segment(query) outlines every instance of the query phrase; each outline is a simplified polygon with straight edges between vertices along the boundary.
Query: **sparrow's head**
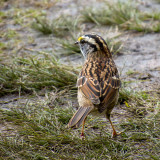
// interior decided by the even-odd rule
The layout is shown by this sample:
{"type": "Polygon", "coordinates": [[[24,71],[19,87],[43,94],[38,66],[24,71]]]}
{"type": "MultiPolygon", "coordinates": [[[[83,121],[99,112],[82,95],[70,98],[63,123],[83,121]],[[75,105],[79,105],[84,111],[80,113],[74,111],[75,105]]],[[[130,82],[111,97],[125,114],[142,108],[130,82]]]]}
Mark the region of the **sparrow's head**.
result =
{"type": "Polygon", "coordinates": [[[104,53],[105,55],[106,53],[106,56],[110,57],[111,55],[111,53],[110,53],[107,45],[105,41],[101,36],[93,34],[87,34],[79,37],[77,42],[74,44],[79,44],[80,48],[81,51],[85,59],[87,58],[89,54],[93,54],[98,52],[96,51],[100,51],[104,53]]]}

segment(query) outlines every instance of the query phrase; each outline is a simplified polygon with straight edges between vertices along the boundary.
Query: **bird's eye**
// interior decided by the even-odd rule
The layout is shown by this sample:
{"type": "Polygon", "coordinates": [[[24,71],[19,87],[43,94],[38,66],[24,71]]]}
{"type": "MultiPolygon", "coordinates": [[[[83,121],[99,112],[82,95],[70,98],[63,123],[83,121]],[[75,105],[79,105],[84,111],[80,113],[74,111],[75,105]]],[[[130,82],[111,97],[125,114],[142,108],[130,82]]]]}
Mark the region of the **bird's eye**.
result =
{"type": "Polygon", "coordinates": [[[85,43],[85,40],[82,39],[80,42],[81,43],[85,43]]]}

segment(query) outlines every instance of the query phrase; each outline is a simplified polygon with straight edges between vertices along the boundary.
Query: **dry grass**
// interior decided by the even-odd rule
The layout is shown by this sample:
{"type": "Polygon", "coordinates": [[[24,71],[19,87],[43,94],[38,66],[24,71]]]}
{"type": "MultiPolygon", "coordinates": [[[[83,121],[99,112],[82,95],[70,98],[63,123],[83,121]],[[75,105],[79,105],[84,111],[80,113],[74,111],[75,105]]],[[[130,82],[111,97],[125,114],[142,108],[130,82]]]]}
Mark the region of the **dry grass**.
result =
{"type": "Polygon", "coordinates": [[[23,91],[32,91],[38,89],[48,88],[52,88],[54,87],[63,89],[67,88],[70,89],[75,87],[76,79],[76,77],[78,73],[76,69],[75,69],[71,66],[67,66],[58,62],[58,61],[55,57],[48,54],[44,52],[38,52],[38,56],[32,56],[24,58],[16,58],[13,63],[13,65],[0,65],[0,79],[1,89],[0,94],[3,95],[3,94],[16,92],[23,91]],[[40,55],[41,53],[41,58],[39,57],[40,55]]]}
{"type": "Polygon", "coordinates": [[[86,22],[90,22],[95,23],[98,25],[117,25],[121,28],[125,30],[134,30],[140,32],[160,32],[160,27],[159,29],[160,23],[159,24],[160,16],[160,12],[146,13],[144,13],[139,10],[138,9],[134,3],[129,1],[125,2],[119,1],[117,2],[106,2],[103,6],[103,8],[85,8],[82,13],[83,13],[83,20],[86,22]]]}
{"type": "Polygon", "coordinates": [[[48,20],[47,17],[40,17],[35,19],[35,22],[33,22],[32,27],[36,30],[44,34],[52,34],[57,37],[64,37],[68,34],[66,33],[74,33],[76,29],[77,32],[79,28],[78,27],[78,23],[77,25],[78,21],[76,19],[74,22],[72,18],[68,18],[68,16],[62,16],[56,19],[50,20],[48,20]]]}
{"type": "Polygon", "coordinates": [[[13,108],[10,110],[0,110],[1,120],[1,126],[9,122],[16,129],[10,129],[16,132],[12,136],[1,134],[0,147],[0,154],[3,159],[55,159],[94,159],[92,158],[101,159],[144,159],[144,157],[148,157],[148,159],[154,159],[158,160],[160,143],[159,138],[160,134],[159,123],[160,116],[159,111],[159,101],[150,97],[147,93],[139,93],[133,94],[129,90],[129,95],[127,91],[127,99],[126,105],[122,105],[123,109],[128,111],[128,115],[125,115],[125,122],[124,120],[115,125],[117,129],[124,132],[116,139],[112,139],[110,131],[107,130],[111,127],[107,122],[107,128],[104,120],[90,116],[87,119],[85,132],[86,134],[86,138],[83,142],[79,136],[80,130],[67,129],[66,126],[74,111],[69,99],[64,100],[60,95],[55,101],[51,101],[53,94],[48,94],[44,97],[39,97],[37,101],[32,101],[31,99],[24,104],[18,103],[17,107],[13,108]]]}

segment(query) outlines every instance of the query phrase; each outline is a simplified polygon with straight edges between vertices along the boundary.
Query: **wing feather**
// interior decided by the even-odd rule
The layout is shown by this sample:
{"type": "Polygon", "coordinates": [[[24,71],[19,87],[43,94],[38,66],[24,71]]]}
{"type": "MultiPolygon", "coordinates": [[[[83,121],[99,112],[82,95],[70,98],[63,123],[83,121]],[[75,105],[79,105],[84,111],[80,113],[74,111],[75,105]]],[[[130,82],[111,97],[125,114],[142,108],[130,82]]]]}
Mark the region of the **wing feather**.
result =
{"type": "MultiPolygon", "coordinates": [[[[89,67],[89,65],[86,65],[86,68],[82,68],[84,69],[81,71],[79,79],[77,81],[77,85],[78,87],[82,92],[86,98],[90,99],[92,103],[96,105],[98,108],[99,112],[103,112],[105,109],[107,107],[114,101],[117,96],[117,93],[119,89],[121,84],[116,66],[115,66],[113,62],[113,67],[109,68],[111,67],[107,66],[107,62],[106,61],[106,66],[103,65],[103,70],[100,72],[94,69],[92,71],[92,67],[89,67]],[[115,70],[110,70],[113,69],[115,70]]],[[[99,68],[101,65],[100,63],[100,65],[99,68]]],[[[93,66],[95,65],[90,65],[93,66]]]]}
{"type": "Polygon", "coordinates": [[[99,101],[100,93],[100,86],[97,80],[95,80],[91,78],[82,77],[85,78],[85,83],[82,84],[82,80],[81,79],[83,78],[79,78],[77,82],[77,84],[79,88],[85,96],[91,100],[93,104],[100,104],[100,99],[99,101]]]}

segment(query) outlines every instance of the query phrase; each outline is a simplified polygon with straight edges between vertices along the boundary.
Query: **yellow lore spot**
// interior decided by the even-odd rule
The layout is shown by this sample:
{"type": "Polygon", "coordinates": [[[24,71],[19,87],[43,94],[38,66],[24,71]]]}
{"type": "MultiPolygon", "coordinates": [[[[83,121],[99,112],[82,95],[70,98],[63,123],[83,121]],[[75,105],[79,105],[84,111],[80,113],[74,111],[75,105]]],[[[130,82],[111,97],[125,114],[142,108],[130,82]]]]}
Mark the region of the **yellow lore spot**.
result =
{"type": "Polygon", "coordinates": [[[81,39],[83,39],[83,37],[79,37],[78,40],[80,43],[81,39]]]}

